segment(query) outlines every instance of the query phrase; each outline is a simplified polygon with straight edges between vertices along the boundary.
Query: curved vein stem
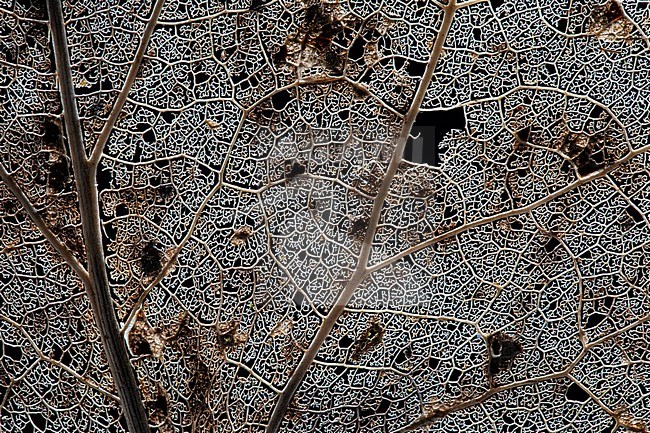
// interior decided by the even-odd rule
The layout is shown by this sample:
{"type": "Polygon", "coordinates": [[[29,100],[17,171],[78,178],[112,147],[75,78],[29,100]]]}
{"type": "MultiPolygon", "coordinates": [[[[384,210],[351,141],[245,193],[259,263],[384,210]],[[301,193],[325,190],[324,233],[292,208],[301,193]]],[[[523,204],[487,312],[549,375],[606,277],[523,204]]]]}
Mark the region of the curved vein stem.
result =
{"type": "Polygon", "coordinates": [[[528,213],[572,191],[581,186],[606,176],[622,165],[630,161],[637,156],[650,151],[650,144],[638,149],[630,151],[626,156],[608,166],[582,177],[550,194],[525,206],[518,208],[509,210],[467,223],[447,232],[412,246],[399,253],[385,259],[367,268],[367,274],[375,272],[398,261],[403,258],[423,249],[449,238],[454,237],[471,229],[501,220],[510,217],[528,213]]]}
{"type": "Polygon", "coordinates": [[[78,198],[83,237],[86,249],[88,270],[90,281],[85,286],[102,343],[128,428],[131,433],[149,433],[149,428],[147,415],[142,401],[137,380],[127,352],[125,342],[121,335],[113,305],[103,251],[96,178],[97,165],[89,162],[86,155],[76,101],[61,2],[60,0],[47,0],[50,27],[65,123],[78,198]]]}
{"type": "Polygon", "coordinates": [[[513,390],[528,385],[561,378],[568,378],[577,365],[584,359],[591,349],[643,324],[650,321],[650,315],[646,315],[621,329],[608,334],[597,340],[585,346],[572,362],[565,368],[561,371],[545,375],[522,380],[491,388],[486,392],[476,397],[447,406],[431,412],[422,416],[410,424],[393,432],[396,433],[404,433],[412,431],[418,428],[430,426],[438,420],[452,413],[460,411],[481,404],[495,395],[504,391],[513,390]]]}
{"type": "Polygon", "coordinates": [[[456,9],[456,0],[450,0],[448,5],[444,7],[444,15],[441,27],[436,39],[424,74],[410,108],[407,113],[385,176],[374,202],[367,231],[363,241],[356,270],[353,274],[324,320],[316,335],[291,376],[276,403],[267,426],[266,433],[277,433],[286,412],[297,390],[314,360],[318,351],[344,311],[345,307],[365,277],[373,241],[385,200],[388,195],[391,183],[394,178],[402,159],[403,152],[413,125],[419,112],[439,59],[443,50],[443,45],[450,28],[456,9]]]}
{"type": "Polygon", "coordinates": [[[24,193],[11,176],[5,169],[4,165],[0,161],[0,176],[7,187],[14,195],[21,204],[33,223],[34,223],[46,239],[77,275],[85,286],[90,283],[89,274],[83,266],[71,252],[51,230],[35,208],[29,199],[24,193]]]}
{"type": "Polygon", "coordinates": [[[100,134],[90,157],[90,164],[97,165],[101,158],[102,153],[115,124],[118,120],[133,84],[137,76],[138,71],[143,59],[152,34],[157,24],[164,2],[164,0],[158,0],[154,6],[151,17],[146,26],[144,32],[134,59],[130,66],[128,74],[124,84],[117,98],[109,116],[100,134]]]}

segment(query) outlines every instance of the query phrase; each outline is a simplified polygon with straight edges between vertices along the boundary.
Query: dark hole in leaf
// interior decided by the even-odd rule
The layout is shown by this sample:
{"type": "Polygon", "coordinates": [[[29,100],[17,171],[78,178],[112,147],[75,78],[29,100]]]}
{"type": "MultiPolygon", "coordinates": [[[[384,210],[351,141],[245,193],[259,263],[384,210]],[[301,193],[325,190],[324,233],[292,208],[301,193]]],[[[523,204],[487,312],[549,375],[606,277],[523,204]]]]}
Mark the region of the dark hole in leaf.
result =
{"type": "Polygon", "coordinates": [[[457,368],[453,369],[452,370],[449,377],[449,381],[452,382],[457,382],[461,375],[462,375],[462,371],[459,369],[455,369],[457,368]]]}
{"type": "Polygon", "coordinates": [[[504,4],[505,0],[490,0],[490,4],[492,8],[492,9],[496,11],[500,6],[504,4]]]}
{"type": "Polygon", "coordinates": [[[447,206],[444,208],[443,217],[446,221],[455,217],[457,213],[457,209],[455,207],[447,206]]]}
{"type": "Polygon", "coordinates": [[[560,245],[560,241],[555,237],[550,237],[544,247],[545,251],[548,253],[552,252],[556,248],[560,245]]]}
{"type": "Polygon", "coordinates": [[[607,316],[603,314],[595,312],[592,312],[588,317],[585,326],[586,329],[591,329],[595,328],[601,324],[606,318],[607,316]]]}
{"type": "Polygon", "coordinates": [[[247,370],[241,367],[239,367],[236,372],[235,377],[245,379],[249,377],[250,377],[250,372],[247,370]]]}
{"type": "Polygon", "coordinates": [[[355,340],[351,337],[347,335],[344,335],[339,341],[339,347],[343,349],[346,349],[352,346],[355,340]]]}
{"type": "Polygon", "coordinates": [[[42,415],[38,413],[30,413],[30,418],[33,424],[38,430],[40,432],[46,431],[47,423],[47,419],[42,415]]]}
{"type": "Polygon", "coordinates": [[[20,360],[23,354],[22,349],[19,347],[14,346],[7,344],[3,345],[4,350],[4,354],[12,359],[16,361],[20,360]]]}
{"type": "Polygon", "coordinates": [[[127,205],[123,203],[120,204],[115,207],[115,214],[117,217],[121,217],[128,216],[129,214],[129,209],[127,205]]]}
{"type": "Polygon", "coordinates": [[[33,36],[29,34],[28,33],[25,37],[25,40],[28,47],[32,48],[36,48],[38,44],[37,43],[37,39],[33,36]]]}
{"type": "Polygon", "coordinates": [[[493,377],[499,373],[510,368],[516,356],[522,353],[523,349],[520,343],[513,337],[501,333],[497,333],[488,338],[488,356],[489,360],[488,373],[490,380],[493,381],[493,377]]]}
{"type": "Polygon", "coordinates": [[[142,250],[140,262],[143,275],[148,276],[152,276],[160,272],[162,268],[161,262],[163,255],[159,248],[159,244],[152,242],[148,242],[142,250]]]}
{"type": "Polygon", "coordinates": [[[301,291],[297,290],[294,294],[293,298],[292,299],[295,305],[298,306],[302,306],[305,298],[304,294],[301,291]]]}
{"type": "Polygon", "coordinates": [[[426,63],[409,60],[407,67],[407,71],[409,75],[409,76],[416,77],[422,77],[424,74],[426,70],[426,63]]]}
{"type": "Polygon", "coordinates": [[[44,130],[43,141],[45,145],[57,150],[63,149],[63,139],[61,127],[61,123],[57,120],[46,118],[43,123],[44,130]]]}
{"type": "Polygon", "coordinates": [[[606,309],[610,309],[614,302],[614,300],[615,298],[611,296],[606,296],[603,303],[606,309]]]}
{"type": "Polygon", "coordinates": [[[572,383],[567,389],[566,393],[566,397],[568,401],[575,401],[584,403],[589,400],[589,395],[582,387],[575,383],[572,383]]]}
{"type": "Polygon", "coordinates": [[[397,56],[393,58],[393,68],[397,70],[401,69],[406,63],[407,60],[403,57],[401,56],[397,56]]]}
{"type": "Polygon", "coordinates": [[[366,42],[362,37],[358,36],[351,45],[348,50],[348,58],[352,60],[357,61],[363,58],[365,52],[365,48],[366,42]]]}
{"type": "Polygon", "coordinates": [[[568,26],[568,20],[567,18],[563,18],[558,21],[557,28],[560,32],[565,33],[566,33],[568,26]]]}
{"type": "Polygon", "coordinates": [[[176,114],[174,112],[170,111],[161,111],[160,115],[166,123],[171,124],[174,120],[176,118],[176,114]]]}
{"type": "Polygon", "coordinates": [[[433,370],[437,369],[440,363],[440,360],[436,358],[429,358],[428,363],[427,361],[428,367],[428,368],[433,370]]]}
{"type": "Polygon", "coordinates": [[[579,160],[578,168],[578,172],[581,176],[585,176],[590,174],[600,169],[600,167],[598,163],[592,159],[587,157],[579,160]]]}
{"type": "Polygon", "coordinates": [[[142,136],[144,141],[148,143],[153,144],[155,143],[156,139],[155,133],[151,130],[147,130],[142,136]]]}
{"type": "Polygon", "coordinates": [[[376,411],[379,414],[386,414],[388,411],[392,403],[392,401],[384,398],[383,397],[376,411]]]}
{"type": "Polygon", "coordinates": [[[51,358],[62,363],[64,365],[70,365],[72,361],[72,358],[69,352],[62,349],[57,345],[56,344],[53,346],[53,350],[51,358]]]}
{"type": "Polygon", "coordinates": [[[210,77],[210,75],[204,72],[198,72],[194,74],[194,80],[196,85],[204,83],[208,81],[210,77]]]}
{"type": "Polygon", "coordinates": [[[510,222],[510,226],[512,230],[518,231],[523,229],[523,224],[518,220],[513,220],[510,222]]]}
{"type": "Polygon", "coordinates": [[[626,211],[631,218],[637,223],[639,223],[643,221],[643,216],[635,207],[630,205],[626,209],[626,211]]]}
{"type": "Polygon", "coordinates": [[[604,108],[598,105],[595,105],[589,115],[590,118],[595,119],[599,119],[604,112],[604,108]]]}
{"type": "Polygon", "coordinates": [[[284,109],[288,103],[292,101],[292,96],[291,92],[287,90],[283,90],[274,94],[271,98],[272,105],[275,110],[280,111],[284,109]]]}
{"type": "Polygon", "coordinates": [[[464,129],[466,123],[464,111],[462,107],[454,109],[441,111],[421,111],[418,115],[410,133],[411,137],[407,142],[404,153],[404,159],[416,163],[425,163],[434,166],[440,165],[440,157],[441,151],[440,144],[446,134],[453,129],[464,129]]]}

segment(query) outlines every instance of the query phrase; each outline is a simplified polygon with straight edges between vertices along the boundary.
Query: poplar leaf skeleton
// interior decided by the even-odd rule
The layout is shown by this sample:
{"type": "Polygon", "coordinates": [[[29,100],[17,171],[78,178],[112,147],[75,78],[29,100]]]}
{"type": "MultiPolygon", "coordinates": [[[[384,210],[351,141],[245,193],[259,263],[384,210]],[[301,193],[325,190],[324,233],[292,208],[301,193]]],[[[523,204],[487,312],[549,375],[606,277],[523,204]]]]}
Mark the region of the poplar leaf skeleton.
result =
{"type": "Polygon", "coordinates": [[[650,259],[650,23],[646,2],[610,0],[312,0],[116,1],[0,0],[0,427],[6,432],[347,432],[642,432],[650,430],[650,259]]]}

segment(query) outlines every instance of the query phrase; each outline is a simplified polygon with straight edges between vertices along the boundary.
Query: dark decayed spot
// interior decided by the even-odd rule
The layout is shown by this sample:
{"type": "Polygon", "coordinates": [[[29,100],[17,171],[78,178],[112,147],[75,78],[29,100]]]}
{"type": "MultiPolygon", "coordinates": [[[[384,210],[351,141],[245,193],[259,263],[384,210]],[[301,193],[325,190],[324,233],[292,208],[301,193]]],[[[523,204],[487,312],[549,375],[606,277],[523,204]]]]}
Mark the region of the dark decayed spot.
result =
{"type": "Polygon", "coordinates": [[[346,61],[346,57],[343,52],[332,45],[332,41],[336,35],[343,31],[343,25],[338,20],[334,19],[322,4],[318,3],[310,6],[305,9],[305,17],[302,26],[303,35],[302,40],[303,47],[309,45],[318,51],[323,61],[324,66],[331,70],[334,74],[339,75],[343,73],[343,69],[346,61]]]}
{"type": "Polygon", "coordinates": [[[611,23],[620,19],[623,17],[623,11],[618,1],[614,0],[609,0],[611,1],[602,8],[601,12],[603,17],[607,23],[611,23]]]}
{"type": "Polygon", "coordinates": [[[140,262],[142,270],[143,275],[148,276],[152,276],[159,273],[162,268],[161,262],[163,254],[159,249],[157,243],[153,242],[148,242],[142,250],[140,262]]]}
{"type": "Polygon", "coordinates": [[[519,145],[527,143],[531,130],[530,126],[525,128],[520,130],[516,132],[516,138],[518,142],[519,145]]]}
{"type": "Polygon", "coordinates": [[[286,60],[288,55],[288,51],[286,46],[282,45],[278,50],[277,52],[273,54],[273,61],[276,66],[282,66],[286,64],[286,60]]]}
{"type": "Polygon", "coordinates": [[[149,343],[144,336],[138,333],[130,332],[129,335],[129,346],[133,355],[137,356],[146,355],[150,355],[152,352],[151,347],[149,343]]]}
{"type": "Polygon", "coordinates": [[[232,326],[232,328],[218,334],[218,340],[220,345],[226,347],[233,347],[237,343],[236,336],[236,328],[232,326]]]}
{"type": "Polygon", "coordinates": [[[304,164],[299,161],[286,161],[285,164],[285,179],[290,179],[303,174],[306,172],[306,168],[304,164]]]}
{"type": "Polygon", "coordinates": [[[357,238],[363,238],[368,228],[369,223],[369,219],[366,217],[358,217],[353,219],[351,223],[350,232],[351,235],[357,238]]]}
{"type": "Polygon", "coordinates": [[[44,133],[43,138],[43,143],[47,146],[56,149],[63,149],[63,139],[60,121],[47,118],[43,122],[44,133]]]}
{"type": "Polygon", "coordinates": [[[163,394],[158,394],[155,400],[147,402],[147,405],[150,410],[151,411],[166,417],[168,413],[168,403],[166,398],[163,394]]]}
{"type": "Polygon", "coordinates": [[[49,163],[48,186],[57,192],[62,192],[70,181],[70,171],[68,161],[64,156],[59,159],[49,163]]]}
{"type": "Polygon", "coordinates": [[[232,239],[232,243],[237,246],[243,245],[248,238],[253,234],[252,228],[248,226],[244,226],[234,231],[232,239]]]}
{"type": "Polygon", "coordinates": [[[354,344],[354,350],[352,356],[352,360],[357,360],[364,354],[382,342],[384,330],[379,322],[371,322],[354,344]]]}
{"type": "Polygon", "coordinates": [[[515,338],[501,333],[497,333],[488,338],[488,346],[489,364],[488,371],[490,379],[493,380],[494,376],[503,371],[507,370],[511,367],[515,357],[522,353],[523,349],[520,343],[515,338]]]}

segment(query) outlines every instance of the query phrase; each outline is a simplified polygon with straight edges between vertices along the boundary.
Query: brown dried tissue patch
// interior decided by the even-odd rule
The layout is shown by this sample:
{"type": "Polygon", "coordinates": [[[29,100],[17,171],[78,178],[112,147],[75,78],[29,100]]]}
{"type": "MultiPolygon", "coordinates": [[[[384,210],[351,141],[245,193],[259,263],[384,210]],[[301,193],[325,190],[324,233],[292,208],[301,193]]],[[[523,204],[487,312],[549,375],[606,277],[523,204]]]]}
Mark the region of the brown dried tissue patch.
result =
{"type": "Polygon", "coordinates": [[[490,336],[487,341],[489,365],[488,366],[488,377],[492,386],[494,386],[494,377],[499,373],[510,369],[516,357],[523,352],[523,347],[517,339],[511,336],[501,333],[497,333],[490,336]]]}
{"type": "Polygon", "coordinates": [[[238,331],[239,327],[239,321],[235,320],[231,320],[224,323],[219,324],[218,329],[218,341],[220,346],[225,349],[229,349],[245,343],[247,339],[247,335],[238,331]]]}
{"type": "Polygon", "coordinates": [[[231,239],[231,243],[235,246],[239,247],[243,245],[253,233],[253,229],[248,226],[243,226],[235,231],[231,239]]]}
{"type": "Polygon", "coordinates": [[[333,38],[343,31],[344,25],[334,12],[333,7],[319,2],[304,9],[304,18],[297,33],[289,37],[284,45],[280,47],[272,56],[276,67],[281,67],[290,62],[294,64],[302,63],[306,66],[311,66],[318,63],[337,75],[341,74],[347,60],[345,53],[333,44],[333,38]]]}
{"type": "Polygon", "coordinates": [[[631,35],[635,29],[632,24],[625,16],[624,11],[618,0],[610,0],[605,4],[594,8],[592,12],[592,23],[590,31],[599,38],[609,42],[622,41],[631,42],[631,35]]]}

